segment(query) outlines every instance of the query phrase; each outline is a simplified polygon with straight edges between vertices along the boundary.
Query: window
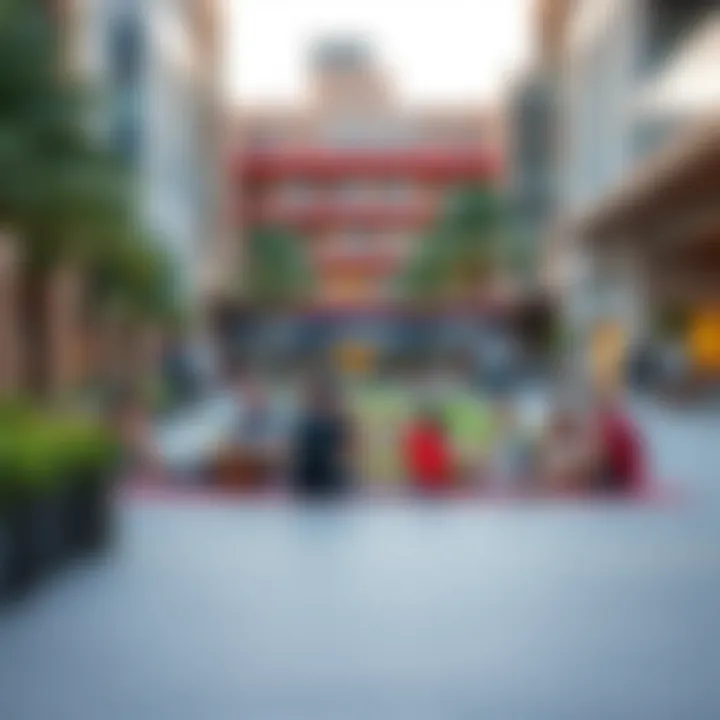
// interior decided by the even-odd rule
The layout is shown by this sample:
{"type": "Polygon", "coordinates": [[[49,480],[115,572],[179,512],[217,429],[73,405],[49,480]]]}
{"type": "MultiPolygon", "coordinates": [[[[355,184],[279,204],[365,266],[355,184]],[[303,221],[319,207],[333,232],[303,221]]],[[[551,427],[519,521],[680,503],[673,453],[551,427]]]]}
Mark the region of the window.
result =
{"type": "Polygon", "coordinates": [[[354,229],[349,231],[344,235],[342,245],[343,251],[353,254],[364,254],[373,246],[374,237],[372,233],[363,229],[354,229]]]}
{"type": "Polygon", "coordinates": [[[139,154],[142,137],[140,119],[140,105],[137,88],[126,88],[117,91],[114,100],[114,107],[112,125],[112,144],[116,151],[129,162],[133,162],[139,154]]]}
{"type": "Polygon", "coordinates": [[[383,189],[383,201],[396,205],[403,205],[408,203],[412,200],[413,194],[413,189],[411,185],[404,182],[396,181],[387,184],[383,189]]]}
{"type": "Polygon", "coordinates": [[[303,207],[307,205],[313,200],[315,193],[313,186],[304,182],[292,182],[283,186],[280,191],[281,203],[295,207],[303,207]]]}
{"type": "Polygon", "coordinates": [[[114,108],[113,112],[112,127],[113,145],[122,156],[132,162],[138,155],[141,141],[140,122],[140,86],[142,79],[142,71],[144,50],[142,28],[137,17],[128,13],[116,18],[110,28],[109,49],[109,59],[114,108]]]}
{"type": "Polygon", "coordinates": [[[323,134],[326,141],[331,147],[351,149],[401,149],[411,147],[417,143],[417,133],[411,128],[406,125],[377,119],[349,118],[335,121],[326,128],[323,134]]]}
{"type": "Polygon", "coordinates": [[[339,184],[337,192],[339,201],[343,203],[354,204],[359,204],[369,202],[373,200],[375,193],[375,189],[372,184],[361,181],[350,180],[339,184]]]}
{"type": "Polygon", "coordinates": [[[110,50],[113,79],[116,84],[125,85],[137,82],[144,62],[142,29],[137,18],[131,15],[125,15],[116,19],[111,27],[110,50]]]}

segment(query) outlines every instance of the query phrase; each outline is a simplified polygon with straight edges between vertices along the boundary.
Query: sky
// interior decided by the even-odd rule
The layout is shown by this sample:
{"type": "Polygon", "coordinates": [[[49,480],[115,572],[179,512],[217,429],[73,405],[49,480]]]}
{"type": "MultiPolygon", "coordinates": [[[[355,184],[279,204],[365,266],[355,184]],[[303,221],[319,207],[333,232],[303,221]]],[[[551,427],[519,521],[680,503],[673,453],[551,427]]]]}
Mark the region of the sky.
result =
{"type": "Polygon", "coordinates": [[[526,64],[531,51],[530,18],[531,0],[225,0],[226,56],[224,66],[224,87],[232,104],[278,103],[300,101],[307,87],[306,56],[313,39],[328,35],[360,35],[370,41],[380,61],[390,74],[401,98],[408,103],[425,104],[485,103],[500,97],[509,80],[518,75],[526,64]]]}

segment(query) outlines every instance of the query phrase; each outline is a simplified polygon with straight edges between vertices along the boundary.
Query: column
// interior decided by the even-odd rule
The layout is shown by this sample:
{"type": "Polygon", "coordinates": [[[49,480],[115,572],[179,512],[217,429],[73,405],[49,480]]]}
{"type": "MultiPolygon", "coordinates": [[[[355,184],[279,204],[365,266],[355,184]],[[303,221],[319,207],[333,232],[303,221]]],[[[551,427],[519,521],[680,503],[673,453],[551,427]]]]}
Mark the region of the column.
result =
{"type": "Polygon", "coordinates": [[[15,394],[20,390],[21,382],[22,342],[22,329],[20,325],[20,266],[15,239],[10,234],[0,233],[0,396],[5,397],[15,394]]]}
{"type": "Polygon", "coordinates": [[[84,354],[82,304],[82,279],[78,268],[68,265],[62,265],[50,275],[46,299],[47,324],[46,329],[48,334],[46,368],[48,376],[50,392],[57,397],[61,397],[78,388],[83,379],[84,372],[83,363],[84,354]]]}

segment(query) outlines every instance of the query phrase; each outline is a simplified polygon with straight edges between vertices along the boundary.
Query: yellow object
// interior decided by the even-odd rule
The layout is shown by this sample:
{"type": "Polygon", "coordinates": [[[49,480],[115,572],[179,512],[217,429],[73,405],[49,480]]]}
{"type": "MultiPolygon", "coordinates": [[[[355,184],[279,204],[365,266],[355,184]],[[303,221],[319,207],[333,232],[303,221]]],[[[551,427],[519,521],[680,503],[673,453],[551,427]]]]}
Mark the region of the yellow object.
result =
{"type": "Polygon", "coordinates": [[[336,351],[339,366],[345,372],[353,374],[366,374],[371,371],[375,361],[375,350],[371,346],[361,343],[353,343],[350,342],[339,345],[336,351]]]}
{"type": "Polygon", "coordinates": [[[600,391],[617,390],[622,383],[624,364],[628,342],[628,335],[620,320],[610,319],[601,322],[594,328],[591,340],[590,356],[592,381],[595,389],[600,391]]]}
{"type": "Polygon", "coordinates": [[[694,366],[704,371],[715,371],[720,370],[720,307],[703,310],[698,313],[691,324],[688,340],[691,358],[694,366]]]}

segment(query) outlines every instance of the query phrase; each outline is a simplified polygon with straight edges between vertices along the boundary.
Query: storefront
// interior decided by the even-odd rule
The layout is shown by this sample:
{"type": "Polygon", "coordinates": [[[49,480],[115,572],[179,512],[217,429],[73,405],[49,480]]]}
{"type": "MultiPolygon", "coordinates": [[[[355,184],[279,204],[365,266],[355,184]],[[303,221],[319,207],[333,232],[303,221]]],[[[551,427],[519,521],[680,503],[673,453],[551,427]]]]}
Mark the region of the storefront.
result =
{"type": "Polygon", "coordinates": [[[613,311],[605,314],[602,326],[606,328],[611,321],[616,324],[615,341],[624,329],[628,348],[640,340],[682,344],[690,376],[703,382],[717,382],[720,378],[720,202],[720,122],[715,120],[697,126],[654,162],[583,221],[580,234],[592,266],[592,276],[600,293],[611,297],[614,303],[613,311]],[[618,302],[624,292],[627,302],[618,302]]]}

